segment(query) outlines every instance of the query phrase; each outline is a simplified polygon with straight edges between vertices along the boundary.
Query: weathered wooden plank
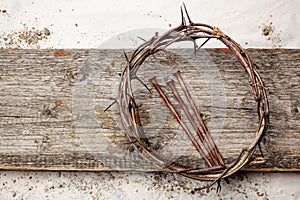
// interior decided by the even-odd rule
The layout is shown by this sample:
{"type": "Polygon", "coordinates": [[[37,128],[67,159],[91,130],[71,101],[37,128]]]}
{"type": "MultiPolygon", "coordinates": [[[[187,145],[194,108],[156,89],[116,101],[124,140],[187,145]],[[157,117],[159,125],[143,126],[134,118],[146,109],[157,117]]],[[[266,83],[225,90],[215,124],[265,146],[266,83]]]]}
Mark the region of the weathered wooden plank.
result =
{"type": "MultiPolygon", "coordinates": [[[[121,50],[77,49],[71,49],[64,52],[50,49],[44,50],[16,50],[0,49],[0,169],[68,170],[132,170],[151,171],[161,169],[137,157],[135,152],[131,152],[118,121],[118,114],[115,106],[105,113],[103,111],[111,102],[111,97],[115,97],[119,74],[126,63],[121,50]]],[[[148,79],[155,75],[167,79],[173,78],[170,72],[179,68],[188,82],[189,87],[222,154],[226,161],[233,160],[239,153],[240,149],[247,146],[252,140],[257,124],[256,107],[248,85],[246,74],[230,52],[220,49],[204,49],[194,58],[190,49],[169,50],[168,58],[162,54],[146,62],[139,75],[150,88],[148,79]]],[[[262,147],[265,157],[255,164],[250,163],[243,169],[253,171],[300,171],[300,119],[299,114],[300,50],[292,49],[269,50],[249,49],[250,54],[257,65],[269,91],[271,125],[263,142],[262,147]]],[[[190,166],[199,165],[199,159],[191,146],[176,121],[155,92],[151,96],[141,84],[136,82],[136,96],[138,103],[143,103],[140,109],[144,125],[149,138],[155,148],[171,158],[187,162],[190,166]]],[[[255,156],[261,156],[258,151],[255,156]]],[[[170,94],[166,87],[162,87],[170,94]]]]}

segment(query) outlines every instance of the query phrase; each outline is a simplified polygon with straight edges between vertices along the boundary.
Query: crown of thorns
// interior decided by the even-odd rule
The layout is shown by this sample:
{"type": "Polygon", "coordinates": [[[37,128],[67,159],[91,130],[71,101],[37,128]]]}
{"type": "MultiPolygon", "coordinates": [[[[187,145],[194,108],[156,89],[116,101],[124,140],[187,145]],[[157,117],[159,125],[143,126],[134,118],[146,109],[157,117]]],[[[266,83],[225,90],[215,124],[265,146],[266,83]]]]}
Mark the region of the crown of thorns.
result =
{"type": "Polygon", "coordinates": [[[190,18],[185,6],[183,6],[188,22],[187,24],[182,7],[181,14],[182,21],[180,25],[168,31],[161,35],[156,34],[150,40],[146,41],[128,55],[124,52],[127,64],[122,74],[118,90],[118,96],[116,100],[121,121],[128,139],[136,151],[145,159],[150,160],[155,164],[162,166],[167,170],[197,180],[208,180],[213,181],[207,187],[211,186],[215,183],[233,174],[242,168],[249,161],[257,146],[260,148],[260,143],[267,130],[269,122],[269,110],[267,94],[264,84],[255,66],[246,51],[236,42],[216,27],[201,23],[194,23],[190,18]],[[168,163],[168,159],[160,155],[151,147],[150,142],[144,130],[140,119],[139,110],[134,98],[131,81],[135,79],[139,81],[150,91],[146,84],[137,76],[137,72],[147,58],[152,55],[165,50],[169,46],[174,43],[184,41],[191,41],[194,45],[194,53],[205,45],[210,39],[217,39],[227,46],[233,53],[246,72],[248,76],[249,85],[257,105],[258,121],[258,126],[252,143],[246,148],[242,149],[238,157],[231,163],[225,163],[198,110],[191,95],[188,90],[181,76],[179,70],[173,74],[176,78],[182,90],[190,105],[191,109],[194,113],[202,131],[198,128],[190,112],[175,88],[172,80],[167,83],[191,124],[200,140],[201,146],[197,141],[195,137],[190,131],[154,77],[150,81],[171,112],[187,135],[207,166],[207,168],[196,169],[192,169],[188,166],[184,166],[176,162],[168,163]],[[199,47],[195,41],[202,38],[206,39],[199,47]],[[205,149],[208,153],[208,157],[204,154],[205,149]]]}

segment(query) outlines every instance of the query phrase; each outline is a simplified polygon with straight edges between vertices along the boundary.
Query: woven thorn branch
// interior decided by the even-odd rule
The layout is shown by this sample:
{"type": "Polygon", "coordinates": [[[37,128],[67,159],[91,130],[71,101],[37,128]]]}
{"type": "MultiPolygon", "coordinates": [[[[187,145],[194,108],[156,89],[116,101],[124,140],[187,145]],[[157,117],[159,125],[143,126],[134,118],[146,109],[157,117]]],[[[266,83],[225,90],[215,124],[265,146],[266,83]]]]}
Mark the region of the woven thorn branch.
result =
{"type": "Polygon", "coordinates": [[[222,32],[219,28],[206,24],[193,22],[190,17],[184,4],[181,10],[181,16],[182,20],[180,25],[168,31],[161,35],[156,34],[150,40],[146,41],[128,55],[124,52],[127,64],[121,76],[120,83],[118,89],[118,96],[115,101],[117,105],[121,121],[130,144],[134,147],[135,151],[139,153],[144,159],[150,161],[158,166],[163,166],[165,170],[182,175],[186,177],[198,180],[204,180],[213,181],[206,187],[209,187],[220,180],[230,176],[239,170],[249,162],[257,146],[260,148],[260,143],[267,130],[269,122],[269,109],[267,93],[263,82],[255,66],[252,62],[247,52],[236,42],[231,38],[222,32]],[[134,97],[131,81],[135,79],[141,82],[151,93],[151,91],[137,75],[138,70],[142,67],[143,63],[149,56],[153,56],[158,52],[165,52],[167,47],[174,43],[185,41],[189,41],[193,42],[194,50],[195,55],[200,48],[201,48],[211,39],[219,40],[231,50],[248,75],[248,80],[254,99],[257,103],[258,123],[257,129],[255,133],[255,137],[250,145],[246,148],[242,149],[238,157],[231,163],[225,163],[217,147],[209,133],[196,107],[192,97],[189,92],[178,70],[174,75],[179,83],[195,115],[196,115],[202,131],[195,124],[195,120],[191,118],[191,114],[177,92],[173,82],[167,82],[177,100],[196,132],[202,144],[199,144],[193,134],[190,133],[185,124],[178,115],[176,110],[154,77],[150,81],[171,112],[188,136],[192,143],[200,154],[208,168],[198,169],[192,169],[188,166],[185,166],[158,154],[151,146],[140,119],[139,110],[134,97]],[[202,44],[198,46],[196,41],[202,38],[206,39],[202,44]],[[209,156],[205,156],[204,150],[213,149],[209,151],[209,156]],[[188,24],[184,15],[184,11],[188,21],[188,24]]]}

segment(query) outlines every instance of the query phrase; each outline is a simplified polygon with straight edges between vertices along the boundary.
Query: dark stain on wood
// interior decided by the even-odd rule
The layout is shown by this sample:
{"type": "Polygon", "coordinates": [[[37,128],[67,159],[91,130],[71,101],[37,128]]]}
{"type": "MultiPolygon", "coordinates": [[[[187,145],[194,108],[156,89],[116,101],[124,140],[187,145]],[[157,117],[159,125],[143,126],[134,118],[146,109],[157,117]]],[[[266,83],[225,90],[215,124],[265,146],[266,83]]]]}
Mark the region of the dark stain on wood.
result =
{"type": "Polygon", "coordinates": [[[63,50],[57,50],[55,51],[54,52],[54,56],[69,56],[70,54],[70,52],[63,50]]]}
{"type": "Polygon", "coordinates": [[[230,54],[234,54],[233,53],[230,49],[226,48],[215,48],[214,51],[216,53],[230,54]]]}

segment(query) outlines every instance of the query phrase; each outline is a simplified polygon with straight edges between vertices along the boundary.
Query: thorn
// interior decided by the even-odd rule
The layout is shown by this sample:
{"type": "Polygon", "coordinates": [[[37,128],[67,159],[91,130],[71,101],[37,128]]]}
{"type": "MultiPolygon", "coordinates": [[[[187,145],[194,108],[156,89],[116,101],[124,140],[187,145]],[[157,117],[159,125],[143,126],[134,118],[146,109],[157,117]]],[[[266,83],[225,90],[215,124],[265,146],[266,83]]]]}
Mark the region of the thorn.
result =
{"type": "Polygon", "coordinates": [[[137,36],[137,38],[145,42],[147,42],[145,39],[139,36],[137,36]]]}
{"type": "Polygon", "coordinates": [[[221,189],[221,180],[218,180],[217,183],[217,188],[216,193],[220,193],[221,189]]]}
{"type": "Polygon", "coordinates": [[[181,20],[182,20],[181,24],[182,26],[186,26],[185,18],[184,17],[182,7],[181,5],[181,20]]]}
{"type": "Polygon", "coordinates": [[[257,68],[255,69],[259,69],[259,66],[255,63],[252,64],[257,68]]]}
{"type": "Polygon", "coordinates": [[[148,87],[140,78],[136,76],[135,78],[148,90],[150,94],[152,94],[152,90],[151,92],[150,88],[148,88],[148,87]]]}
{"type": "Polygon", "coordinates": [[[204,46],[211,38],[207,38],[197,49],[198,50],[204,46]]]}
{"type": "Polygon", "coordinates": [[[189,13],[188,15],[187,9],[185,3],[183,3],[184,9],[187,17],[190,25],[194,24],[193,23],[190,18],[189,13]]]}
{"type": "Polygon", "coordinates": [[[115,104],[116,103],[118,102],[115,100],[103,111],[106,112],[109,108],[110,110],[111,106],[115,104]]]}
{"type": "Polygon", "coordinates": [[[262,149],[260,143],[260,141],[258,144],[259,150],[261,154],[262,157],[264,157],[264,155],[262,151],[262,149]]]}
{"type": "Polygon", "coordinates": [[[127,62],[129,63],[129,60],[127,56],[125,51],[123,49],[123,53],[125,57],[127,62]]]}

